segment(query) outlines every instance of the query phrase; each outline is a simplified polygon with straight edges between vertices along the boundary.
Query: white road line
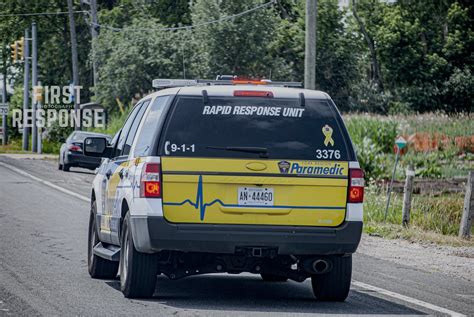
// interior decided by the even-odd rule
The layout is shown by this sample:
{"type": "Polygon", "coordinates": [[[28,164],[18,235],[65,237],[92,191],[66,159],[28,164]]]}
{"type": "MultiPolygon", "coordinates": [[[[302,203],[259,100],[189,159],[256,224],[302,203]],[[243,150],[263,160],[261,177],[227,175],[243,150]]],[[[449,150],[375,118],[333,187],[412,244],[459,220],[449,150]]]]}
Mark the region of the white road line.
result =
{"type": "Polygon", "coordinates": [[[457,317],[465,317],[466,315],[457,312],[441,307],[413,298],[397,293],[387,290],[374,286],[361,282],[353,280],[351,284],[360,288],[368,290],[387,296],[409,303],[435,311],[441,313],[446,314],[450,316],[457,317]]]}
{"type": "MultiPolygon", "coordinates": [[[[413,298],[381,288],[374,286],[361,282],[353,280],[351,284],[360,288],[368,290],[390,297],[409,303],[451,316],[456,317],[465,317],[466,315],[441,307],[413,298]]],[[[11,165],[6,163],[0,162],[0,165],[5,167],[15,172],[32,179],[66,194],[70,195],[84,201],[89,202],[90,200],[88,197],[81,195],[61,187],[30,174],[11,165]]]]}
{"type": "Polygon", "coordinates": [[[9,164],[2,162],[0,162],[0,166],[2,166],[11,170],[17,173],[30,178],[45,185],[64,193],[72,196],[84,201],[89,202],[91,200],[87,197],[66,189],[65,189],[50,182],[37,177],[26,172],[9,164]]]}

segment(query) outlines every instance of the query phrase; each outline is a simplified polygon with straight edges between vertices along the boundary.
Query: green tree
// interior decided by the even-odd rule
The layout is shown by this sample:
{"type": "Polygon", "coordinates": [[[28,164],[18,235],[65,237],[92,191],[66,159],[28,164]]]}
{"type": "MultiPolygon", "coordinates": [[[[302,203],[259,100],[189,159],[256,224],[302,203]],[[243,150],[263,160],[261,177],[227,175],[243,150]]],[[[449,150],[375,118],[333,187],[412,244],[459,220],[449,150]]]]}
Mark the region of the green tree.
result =
{"type": "Polygon", "coordinates": [[[140,18],[147,19],[145,18],[157,19],[160,24],[167,26],[189,25],[191,23],[190,8],[190,1],[186,0],[120,0],[116,1],[99,1],[99,16],[100,24],[109,25],[116,27],[121,27],[129,25],[135,19],[140,18]]]}
{"type": "Polygon", "coordinates": [[[388,108],[396,109],[402,104],[416,111],[432,111],[436,110],[453,111],[472,111],[472,77],[472,51],[474,35],[472,27],[472,6],[466,2],[456,1],[417,1],[401,0],[394,3],[383,3],[373,0],[360,0],[358,6],[360,15],[367,26],[367,31],[374,40],[377,57],[380,61],[385,87],[383,100],[389,107],[382,107],[382,111],[392,111],[388,108]]]}
{"type": "MultiPolygon", "coordinates": [[[[218,74],[232,74],[249,77],[274,78],[281,78],[285,68],[282,59],[274,55],[272,47],[276,37],[276,31],[280,22],[280,18],[273,7],[255,11],[246,15],[219,23],[211,24],[197,28],[192,33],[194,53],[191,57],[192,63],[192,71],[196,76],[213,78],[218,74]]],[[[222,0],[197,0],[192,8],[192,20],[194,25],[236,14],[254,7],[263,3],[257,0],[244,0],[240,1],[222,0]]]]}
{"type": "MultiPolygon", "coordinates": [[[[352,88],[354,83],[358,80],[359,73],[357,60],[361,57],[358,52],[360,40],[349,30],[344,21],[346,15],[345,11],[340,10],[336,2],[329,0],[318,0],[317,31],[316,76],[317,88],[329,93],[339,107],[344,110],[349,110],[351,106],[350,96],[354,93],[352,88]]],[[[296,17],[294,22],[290,19],[281,20],[277,34],[277,40],[274,45],[275,55],[285,60],[287,79],[302,81],[304,76],[305,26],[305,0],[298,0],[291,15],[296,17]]]]}
{"type": "Polygon", "coordinates": [[[97,100],[113,112],[117,110],[115,98],[124,103],[129,103],[134,98],[140,98],[152,90],[152,80],[156,78],[167,78],[174,77],[182,71],[182,57],[178,46],[181,41],[180,37],[183,33],[173,32],[156,32],[152,30],[161,27],[155,20],[138,18],[134,20],[131,26],[124,27],[120,33],[109,30],[103,30],[99,36],[96,47],[96,53],[99,64],[99,83],[96,88],[97,100]]]}
{"type": "MultiPolygon", "coordinates": [[[[11,16],[3,17],[0,21],[0,40],[2,45],[6,46],[24,35],[24,29],[31,28],[31,23],[36,21],[38,33],[38,57],[39,79],[43,85],[68,85],[72,78],[70,40],[68,20],[68,15],[43,15],[41,16],[11,16]]],[[[89,60],[90,44],[90,31],[83,14],[76,14],[76,25],[78,40],[80,83],[85,89],[83,89],[82,100],[87,100],[92,79],[89,60]]],[[[67,5],[65,1],[57,0],[41,0],[30,2],[19,0],[6,0],[0,2],[0,11],[4,14],[17,14],[41,12],[52,12],[67,11],[67,5]]],[[[12,64],[7,51],[5,49],[7,65],[9,67],[10,75],[14,74],[15,79],[15,85],[22,85],[23,79],[22,64],[12,64]]],[[[80,10],[80,6],[76,6],[75,10],[80,10]]]]}

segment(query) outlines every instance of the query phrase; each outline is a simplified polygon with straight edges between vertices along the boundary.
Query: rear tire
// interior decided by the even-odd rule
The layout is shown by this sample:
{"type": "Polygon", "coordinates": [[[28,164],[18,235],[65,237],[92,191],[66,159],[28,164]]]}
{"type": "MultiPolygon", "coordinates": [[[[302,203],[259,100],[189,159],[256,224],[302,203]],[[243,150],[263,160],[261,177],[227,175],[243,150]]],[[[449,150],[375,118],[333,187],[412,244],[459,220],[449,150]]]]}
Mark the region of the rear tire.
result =
{"type": "Polygon", "coordinates": [[[156,284],[158,272],[158,265],[157,256],[154,254],[149,254],[138,252],[134,246],[130,229],[130,215],[127,213],[123,222],[122,229],[120,263],[120,283],[122,292],[126,298],[145,298],[153,296],[156,284]]]}
{"type": "Polygon", "coordinates": [[[332,270],[327,273],[319,275],[313,275],[311,278],[313,292],[316,298],[321,301],[336,301],[340,302],[345,301],[349,293],[351,281],[352,269],[352,255],[347,256],[341,256],[332,258],[332,270]]]}
{"type": "Polygon", "coordinates": [[[266,274],[262,273],[263,274],[260,274],[263,281],[268,282],[285,282],[289,279],[287,277],[270,274],[266,274]]]}
{"type": "Polygon", "coordinates": [[[117,275],[119,262],[115,261],[110,261],[100,257],[94,254],[93,251],[94,246],[100,242],[97,231],[96,220],[96,203],[95,200],[92,204],[89,223],[88,251],[88,269],[89,273],[92,278],[105,279],[114,279],[117,275]]]}
{"type": "Polygon", "coordinates": [[[62,170],[66,172],[69,172],[70,168],[70,165],[65,163],[65,158],[63,155],[62,165],[60,164],[62,170]]]}

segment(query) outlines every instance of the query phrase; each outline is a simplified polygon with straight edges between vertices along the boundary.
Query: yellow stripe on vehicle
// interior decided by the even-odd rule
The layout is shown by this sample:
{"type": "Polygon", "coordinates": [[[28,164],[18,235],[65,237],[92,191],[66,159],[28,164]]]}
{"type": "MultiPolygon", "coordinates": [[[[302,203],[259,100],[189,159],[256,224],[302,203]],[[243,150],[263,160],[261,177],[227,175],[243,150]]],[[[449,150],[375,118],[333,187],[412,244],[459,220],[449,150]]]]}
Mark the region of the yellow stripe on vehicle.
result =
{"type": "Polygon", "coordinates": [[[334,161],[319,161],[297,160],[257,160],[241,159],[209,158],[168,157],[163,157],[162,161],[164,173],[175,172],[191,172],[210,173],[208,172],[221,173],[262,174],[272,174],[286,176],[296,175],[301,176],[326,177],[338,177],[345,178],[348,174],[348,162],[334,161]],[[251,163],[258,163],[267,166],[263,169],[256,170],[247,167],[251,163]],[[287,170],[282,166],[287,163],[289,166],[287,170]]]}
{"type": "Polygon", "coordinates": [[[163,204],[164,216],[168,221],[176,223],[241,224],[293,225],[298,226],[325,226],[332,227],[340,225],[344,220],[346,211],[348,162],[330,161],[259,160],[162,157],[163,181],[163,204]],[[258,187],[271,188],[274,196],[272,204],[267,206],[239,205],[238,198],[238,190],[242,187],[258,187]]]}

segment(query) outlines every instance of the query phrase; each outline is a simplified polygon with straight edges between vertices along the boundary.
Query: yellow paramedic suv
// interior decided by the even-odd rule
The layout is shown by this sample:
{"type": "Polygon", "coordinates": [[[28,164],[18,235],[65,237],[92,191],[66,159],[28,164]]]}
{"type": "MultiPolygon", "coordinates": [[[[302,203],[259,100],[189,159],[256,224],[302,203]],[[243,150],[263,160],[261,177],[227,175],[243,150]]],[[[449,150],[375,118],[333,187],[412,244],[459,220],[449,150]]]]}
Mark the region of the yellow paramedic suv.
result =
{"type": "Polygon", "coordinates": [[[361,239],[363,208],[364,178],[343,120],[331,98],[324,92],[295,88],[295,83],[230,79],[225,80],[154,80],[154,87],[162,89],[141,99],[132,110],[123,127],[110,143],[99,137],[88,137],[84,143],[84,154],[104,158],[93,183],[89,231],[88,266],[90,275],[95,278],[113,278],[119,273],[121,289],[126,297],[149,297],[153,295],[158,275],[163,274],[174,280],[195,274],[248,272],[260,275],[265,282],[282,282],[288,279],[301,282],[310,277],[315,298],[324,301],[343,301],[347,297],[351,284],[352,257],[361,239]]]}

